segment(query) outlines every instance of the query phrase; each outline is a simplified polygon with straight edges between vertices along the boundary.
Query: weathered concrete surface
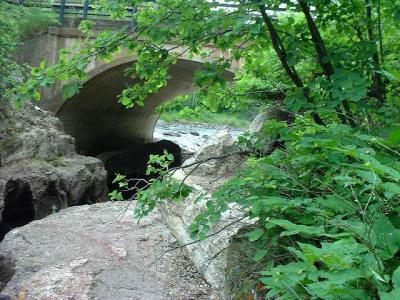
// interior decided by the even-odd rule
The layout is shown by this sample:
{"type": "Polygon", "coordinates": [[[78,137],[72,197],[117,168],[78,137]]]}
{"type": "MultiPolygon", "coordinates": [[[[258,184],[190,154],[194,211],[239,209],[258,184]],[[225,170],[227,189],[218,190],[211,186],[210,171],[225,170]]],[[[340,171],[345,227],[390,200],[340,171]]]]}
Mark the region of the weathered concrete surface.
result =
{"type": "MultiPolygon", "coordinates": [[[[176,64],[169,67],[169,78],[166,86],[147,98],[143,107],[137,105],[131,109],[125,109],[118,101],[118,97],[126,87],[139,82],[124,75],[125,69],[135,63],[137,57],[125,48],[115,56],[111,62],[98,59],[91,62],[87,68],[88,80],[84,82],[80,93],[67,101],[63,99],[63,83],[58,83],[43,92],[43,98],[39,105],[59,117],[65,126],[66,132],[75,138],[78,153],[86,155],[96,156],[100,153],[129,147],[133,144],[152,142],[154,129],[158,116],[155,110],[156,106],[166,101],[174,99],[176,96],[186,94],[195,89],[193,82],[195,71],[203,68],[203,64],[218,58],[222,55],[228,56],[231,54],[218,51],[211,46],[206,46],[205,50],[210,52],[209,57],[196,56],[192,57],[185,53],[185,49],[176,45],[163,45],[165,49],[171,49],[171,53],[180,54],[176,64]]],[[[47,32],[25,41],[19,48],[17,57],[19,62],[37,66],[43,59],[51,64],[57,62],[59,50],[63,48],[72,48],[82,41],[84,37],[81,31],[73,28],[62,28],[50,27],[47,32]]],[[[239,66],[233,66],[231,70],[224,73],[224,77],[229,80],[233,80],[233,73],[239,66]]]]}
{"type": "Polygon", "coordinates": [[[157,260],[171,244],[174,240],[157,212],[139,223],[133,218],[133,204],[128,202],[107,202],[98,204],[67,208],[60,212],[11,231],[0,245],[0,274],[13,273],[12,278],[5,282],[6,278],[0,278],[6,286],[2,292],[3,295],[9,295],[13,299],[38,300],[90,299],[107,300],[113,299],[124,300],[141,299],[145,300],[170,299],[213,299],[209,292],[209,287],[197,273],[180,252],[172,252],[157,260]]]}
{"type": "MultiPolygon", "coordinates": [[[[234,154],[222,159],[213,160],[206,163],[195,169],[195,166],[181,170],[175,174],[175,178],[181,180],[189,175],[185,182],[193,188],[194,192],[186,199],[180,203],[163,203],[160,208],[164,219],[174,235],[181,245],[190,245],[182,247],[197,268],[203,273],[205,278],[218,293],[219,298],[224,299],[228,299],[227,293],[226,274],[227,262],[226,249],[228,248],[231,237],[236,234],[239,229],[249,224],[248,219],[243,219],[243,215],[237,207],[231,206],[227,210],[222,216],[220,221],[210,230],[210,234],[216,234],[202,241],[193,244],[189,231],[189,226],[193,222],[195,217],[203,210],[207,201],[211,199],[211,193],[235,174],[238,169],[245,158],[238,154],[234,154]],[[201,194],[205,195],[203,200],[199,202],[195,202],[196,198],[201,194]]],[[[183,165],[187,165],[197,161],[203,160],[209,157],[216,157],[237,151],[234,141],[227,131],[220,131],[205,142],[193,158],[186,161],[183,165]]]]}
{"type": "MultiPolygon", "coordinates": [[[[130,147],[134,144],[148,143],[153,141],[153,134],[158,115],[155,110],[158,105],[179,95],[187,93],[193,90],[193,73],[201,67],[201,63],[185,60],[180,60],[170,68],[170,78],[167,86],[147,99],[143,107],[136,105],[132,109],[127,109],[118,102],[118,97],[126,87],[138,82],[124,75],[124,70],[135,62],[133,57],[131,61],[105,70],[92,78],[85,83],[79,94],[66,101],[60,102],[60,108],[54,111],[64,124],[67,132],[76,138],[77,151],[82,154],[95,156],[104,152],[130,147]]],[[[57,99],[53,99],[52,104],[57,103],[57,99]]]]}

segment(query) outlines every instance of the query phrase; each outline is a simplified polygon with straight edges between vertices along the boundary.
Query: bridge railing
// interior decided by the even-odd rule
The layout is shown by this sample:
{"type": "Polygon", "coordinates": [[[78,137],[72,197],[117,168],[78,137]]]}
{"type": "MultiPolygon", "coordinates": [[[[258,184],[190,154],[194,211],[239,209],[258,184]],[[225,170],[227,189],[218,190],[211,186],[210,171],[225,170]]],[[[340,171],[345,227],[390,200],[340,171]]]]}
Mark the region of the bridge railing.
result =
{"type": "MultiPolygon", "coordinates": [[[[97,10],[95,4],[91,4],[89,0],[56,0],[58,1],[50,0],[6,0],[7,2],[30,7],[37,7],[42,9],[45,11],[58,14],[60,24],[63,25],[66,17],[70,17],[79,18],[84,20],[89,18],[92,19],[111,19],[110,15],[97,10]]],[[[211,0],[208,2],[217,4],[217,8],[229,10],[236,9],[238,5],[229,0],[211,0]]],[[[126,21],[130,20],[132,21],[137,9],[136,7],[126,7],[127,14],[126,17],[122,19],[126,21]]],[[[155,0],[145,0],[148,2],[155,2],[155,0]]]]}
{"type": "MultiPolygon", "coordinates": [[[[58,14],[59,21],[62,27],[65,25],[65,17],[71,17],[82,20],[91,19],[112,19],[110,14],[105,13],[100,10],[98,10],[95,4],[90,4],[91,0],[6,0],[7,2],[30,7],[38,7],[50,13],[58,14]]],[[[210,3],[216,4],[216,9],[224,9],[230,12],[239,6],[232,1],[228,0],[209,0],[210,3]]],[[[127,14],[124,18],[118,19],[121,21],[126,21],[130,22],[133,29],[136,26],[134,16],[137,11],[137,7],[126,7],[127,14]]],[[[273,15],[280,12],[286,11],[287,7],[279,7],[279,10],[269,11],[273,15]]],[[[148,2],[155,2],[155,0],[145,0],[148,2]]]]}
{"type": "MultiPolygon", "coordinates": [[[[5,0],[10,3],[27,7],[34,7],[39,8],[44,11],[50,13],[57,15],[61,26],[64,26],[66,17],[84,20],[89,19],[112,19],[110,14],[105,13],[97,9],[96,5],[91,5],[88,0],[60,0],[56,1],[48,0],[5,0]]],[[[127,14],[124,18],[118,19],[121,21],[128,21],[132,22],[132,26],[134,26],[134,15],[136,11],[136,7],[127,7],[126,10],[127,14]]],[[[154,2],[154,0],[146,0],[150,2],[154,2]]]]}

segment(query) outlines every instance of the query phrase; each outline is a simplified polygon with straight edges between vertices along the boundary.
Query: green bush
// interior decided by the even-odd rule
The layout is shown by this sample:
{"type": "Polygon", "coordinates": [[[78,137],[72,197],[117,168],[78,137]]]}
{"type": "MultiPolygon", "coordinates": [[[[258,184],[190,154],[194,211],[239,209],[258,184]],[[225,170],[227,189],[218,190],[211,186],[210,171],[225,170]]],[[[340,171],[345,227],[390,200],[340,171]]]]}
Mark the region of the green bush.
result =
{"type": "Polygon", "coordinates": [[[39,8],[31,7],[22,9],[20,17],[18,24],[21,35],[27,36],[39,33],[46,30],[50,26],[55,26],[59,25],[59,21],[57,19],[57,14],[52,12],[43,10],[39,8]]]}
{"type": "MultiPolygon", "coordinates": [[[[400,183],[400,129],[395,129],[387,136],[376,136],[341,125],[326,127],[312,125],[300,117],[288,130],[286,123],[278,126],[275,120],[267,124],[263,134],[278,134],[285,147],[266,157],[248,159],[247,166],[238,177],[224,185],[207,205],[208,209],[199,216],[191,227],[194,238],[205,235],[213,220],[218,219],[227,208],[227,203],[238,203],[251,218],[258,220],[255,228],[245,234],[256,250],[252,253],[254,264],[264,260],[264,266],[257,270],[262,283],[268,287],[267,298],[292,299],[368,299],[379,297],[383,299],[397,299],[400,294],[400,262],[398,258],[400,246],[400,183]]],[[[242,143],[249,140],[242,137],[242,143]]]]}
{"type": "Polygon", "coordinates": [[[23,39],[30,35],[35,34],[44,30],[49,26],[59,24],[55,17],[56,16],[36,8],[26,8],[5,3],[0,3],[0,99],[4,95],[7,90],[16,85],[21,84],[24,78],[24,71],[14,60],[14,55],[22,39],[23,39]]]}

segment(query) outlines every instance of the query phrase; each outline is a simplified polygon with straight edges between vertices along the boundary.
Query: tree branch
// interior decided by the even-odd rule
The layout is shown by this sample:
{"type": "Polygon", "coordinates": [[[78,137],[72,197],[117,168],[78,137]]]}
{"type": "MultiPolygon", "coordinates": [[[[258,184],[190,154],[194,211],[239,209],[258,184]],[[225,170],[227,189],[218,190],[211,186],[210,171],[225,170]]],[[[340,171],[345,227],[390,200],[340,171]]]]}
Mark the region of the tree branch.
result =
{"type": "Polygon", "coordinates": [[[196,244],[207,239],[215,236],[222,232],[231,226],[232,226],[242,221],[247,218],[248,218],[248,216],[244,216],[242,217],[237,219],[227,224],[217,231],[208,235],[203,239],[199,239],[189,242],[185,244],[174,247],[172,247],[166,250],[149,265],[151,266],[155,263],[161,259],[167,254],[173,251],[189,246],[196,244]]]}

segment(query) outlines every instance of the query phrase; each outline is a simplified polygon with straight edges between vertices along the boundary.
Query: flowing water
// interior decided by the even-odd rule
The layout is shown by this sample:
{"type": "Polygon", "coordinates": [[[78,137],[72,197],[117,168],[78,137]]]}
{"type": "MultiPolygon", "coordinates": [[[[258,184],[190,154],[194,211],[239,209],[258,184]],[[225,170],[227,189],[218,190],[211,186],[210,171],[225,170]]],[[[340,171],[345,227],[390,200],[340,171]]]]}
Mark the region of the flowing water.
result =
{"type": "Polygon", "coordinates": [[[236,138],[245,131],[244,129],[218,125],[214,125],[199,123],[169,123],[159,120],[156,126],[154,133],[154,139],[157,140],[164,139],[169,140],[179,145],[184,151],[192,153],[196,151],[202,144],[206,140],[217,132],[224,129],[228,130],[231,135],[236,138]]]}

